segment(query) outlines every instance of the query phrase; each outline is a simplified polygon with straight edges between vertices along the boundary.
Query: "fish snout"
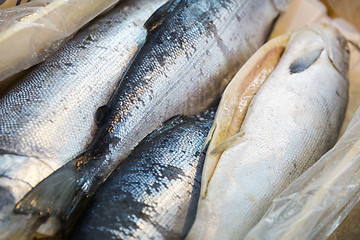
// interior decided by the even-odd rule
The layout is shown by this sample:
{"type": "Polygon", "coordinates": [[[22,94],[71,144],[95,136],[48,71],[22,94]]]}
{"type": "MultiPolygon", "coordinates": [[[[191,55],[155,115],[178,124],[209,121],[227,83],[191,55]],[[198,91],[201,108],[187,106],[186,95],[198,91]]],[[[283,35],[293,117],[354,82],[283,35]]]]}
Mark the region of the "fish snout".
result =
{"type": "Polygon", "coordinates": [[[317,33],[322,37],[328,57],[331,62],[336,70],[345,78],[347,78],[348,72],[349,61],[350,53],[347,39],[334,27],[323,23],[318,23],[320,24],[315,24],[310,26],[309,28],[317,33]]]}

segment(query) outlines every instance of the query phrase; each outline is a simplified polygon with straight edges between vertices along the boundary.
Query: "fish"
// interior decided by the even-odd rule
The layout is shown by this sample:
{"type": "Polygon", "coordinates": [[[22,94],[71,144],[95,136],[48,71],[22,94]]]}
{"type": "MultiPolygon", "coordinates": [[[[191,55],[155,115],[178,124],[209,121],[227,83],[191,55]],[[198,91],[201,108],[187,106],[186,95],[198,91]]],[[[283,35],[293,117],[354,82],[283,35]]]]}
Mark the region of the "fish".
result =
{"type": "MultiPolygon", "coordinates": [[[[88,23],[97,16],[111,9],[119,0],[112,0],[94,1],[90,2],[78,0],[67,0],[33,1],[23,0],[24,4],[11,8],[1,9],[1,3],[4,3],[6,0],[0,0],[0,51],[2,55],[0,59],[0,88],[3,80],[8,81],[10,77],[43,61],[60,48],[65,43],[82,27],[88,23]]],[[[13,0],[7,0],[7,5],[15,1],[13,0]]],[[[16,0],[17,5],[21,4],[21,0],[16,0]]]]}
{"type": "Polygon", "coordinates": [[[207,109],[220,94],[241,65],[263,44],[275,19],[280,11],[275,1],[201,0],[172,0],[160,7],[145,23],[148,33],[147,40],[120,81],[109,102],[98,109],[97,114],[102,116],[99,122],[101,128],[94,138],[90,147],[83,153],[73,159],[34,188],[15,206],[14,213],[26,215],[41,219],[57,219],[61,230],[71,228],[82,207],[92,196],[109,175],[140,141],[165,121],[176,115],[192,115],[207,109]],[[56,189],[63,189],[60,196],[56,189]]]}
{"type": "Polygon", "coordinates": [[[167,1],[163,0],[150,1],[142,0],[131,1],[123,1],[111,11],[92,22],[57,52],[22,78],[21,82],[0,99],[0,238],[5,238],[1,233],[7,232],[8,228],[7,220],[15,205],[29,190],[55,170],[80,153],[88,146],[98,127],[97,122],[101,116],[94,117],[97,109],[108,101],[112,94],[120,77],[146,40],[147,32],[143,25],[153,12],[167,1]]]}
{"type": "Polygon", "coordinates": [[[289,35],[283,35],[270,41],[260,48],[240,70],[225,91],[216,114],[213,126],[207,141],[210,141],[204,165],[201,195],[198,205],[195,221],[186,239],[243,239],[248,231],[257,223],[269,207],[273,198],[277,196],[284,188],[314,163],[335,144],[345,115],[348,97],[348,83],[347,76],[349,56],[346,40],[332,27],[320,24],[308,26],[289,35]]]}
{"type": "Polygon", "coordinates": [[[113,172],[96,193],[92,201],[80,221],[71,239],[127,239],[131,238],[138,239],[183,239],[188,231],[195,217],[197,202],[200,192],[200,186],[202,167],[205,157],[203,147],[207,134],[211,127],[215,113],[211,110],[200,114],[188,117],[178,116],[169,120],[145,138],[113,172]]]}

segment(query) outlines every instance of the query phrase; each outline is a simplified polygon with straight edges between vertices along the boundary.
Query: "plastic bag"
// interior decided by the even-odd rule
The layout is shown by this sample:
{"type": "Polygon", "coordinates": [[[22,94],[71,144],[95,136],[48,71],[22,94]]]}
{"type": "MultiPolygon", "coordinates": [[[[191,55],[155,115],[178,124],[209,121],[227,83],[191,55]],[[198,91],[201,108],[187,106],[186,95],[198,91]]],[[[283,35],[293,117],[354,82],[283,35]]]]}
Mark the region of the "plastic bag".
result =
{"type": "Polygon", "coordinates": [[[34,1],[15,7],[0,10],[0,81],[14,74],[30,67],[43,60],[61,46],[65,40],[82,26],[102,12],[115,5],[120,0],[41,0],[39,1],[34,1]]]}
{"type": "Polygon", "coordinates": [[[351,22],[360,32],[360,18],[359,14],[360,10],[360,1],[358,0],[340,0],[342,1],[336,0],[320,0],[327,6],[328,10],[328,15],[331,17],[339,17],[344,18],[346,21],[351,22]]]}
{"type": "Polygon", "coordinates": [[[17,6],[24,3],[31,1],[29,0],[0,0],[0,9],[11,8],[9,7],[17,6]]]}
{"type": "MultiPolygon", "coordinates": [[[[246,239],[326,239],[336,228],[360,199],[360,108],[358,109],[360,102],[360,54],[357,46],[349,44],[351,54],[349,70],[350,93],[349,98],[349,103],[342,132],[346,129],[346,131],[336,145],[327,153],[312,167],[302,175],[277,197],[268,211],[258,224],[248,233],[246,239]],[[351,124],[347,124],[352,117],[351,124]]],[[[295,29],[300,26],[315,21],[321,21],[335,26],[353,43],[360,44],[360,35],[356,30],[340,19],[330,19],[323,15],[323,7],[316,9],[310,22],[304,22],[302,17],[297,20],[292,19],[276,30],[280,33],[290,28],[295,29]]],[[[306,0],[305,6],[314,1],[313,6],[320,6],[318,1],[306,0]]],[[[307,14],[311,14],[306,6],[307,14]]]]}
{"type": "Polygon", "coordinates": [[[327,153],[314,165],[294,182],[274,200],[270,209],[256,226],[247,234],[247,239],[325,239],[339,224],[349,211],[356,203],[360,196],[360,108],[350,123],[345,133],[335,146],[327,153]]]}

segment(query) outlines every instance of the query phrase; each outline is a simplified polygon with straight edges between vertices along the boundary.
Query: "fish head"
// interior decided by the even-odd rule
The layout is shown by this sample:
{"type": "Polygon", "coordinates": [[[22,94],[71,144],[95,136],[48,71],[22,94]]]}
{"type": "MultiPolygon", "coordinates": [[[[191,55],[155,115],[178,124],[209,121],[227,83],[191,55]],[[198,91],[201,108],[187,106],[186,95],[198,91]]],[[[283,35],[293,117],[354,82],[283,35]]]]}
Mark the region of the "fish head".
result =
{"type": "Polygon", "coordinates": [[[281,59],[282,64],[289,65],[289,74],[296,74],[306,72],[307,69],[316,64],[321,55],[326,55],[319,61],[328,61],[328,64],[346,80],[347,79],[349,60],[349,50],[346,39],[333,27],[322,23],[316,23],[302,28],[292,33],[289,41],[286,47],[286,49],[281,59]]]}
{"type": "Polygon", "coordinates": [[[323,23],[319,23],[308,26],[309,29],[321,36],[328,57],[330,61],[336,70],[346,79],[348,74],[349,60],[350,53],[349,49],[348,42],[344,36],[334,27],[323,23]]]}

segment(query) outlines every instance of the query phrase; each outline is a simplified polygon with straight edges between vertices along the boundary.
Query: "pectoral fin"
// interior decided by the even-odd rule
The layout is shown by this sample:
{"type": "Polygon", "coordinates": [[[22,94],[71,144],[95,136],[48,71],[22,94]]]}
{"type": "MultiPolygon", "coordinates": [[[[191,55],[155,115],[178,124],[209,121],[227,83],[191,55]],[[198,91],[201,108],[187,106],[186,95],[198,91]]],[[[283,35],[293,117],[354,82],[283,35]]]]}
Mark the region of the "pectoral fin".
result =
{"type": "Polygon", "coordinates": [[[326,24],[315,24],[308,27],[310,29],[315,32],[321,36],[325,44],[325,49],[328,57],[331,63],[333,64],[334,68],[346,78],[348,70],[349,49],[347,40],[340,34],[339,35],[335,28],[327,26],[326,24]]]}
{"type": "Polygon", "coordinates": [[[215,147],[210,154],[211,155],[217,155],[221,154],[228,149],[229,149],[244,141],[245,133],[241,132],[227,139],[215,147]]]}

